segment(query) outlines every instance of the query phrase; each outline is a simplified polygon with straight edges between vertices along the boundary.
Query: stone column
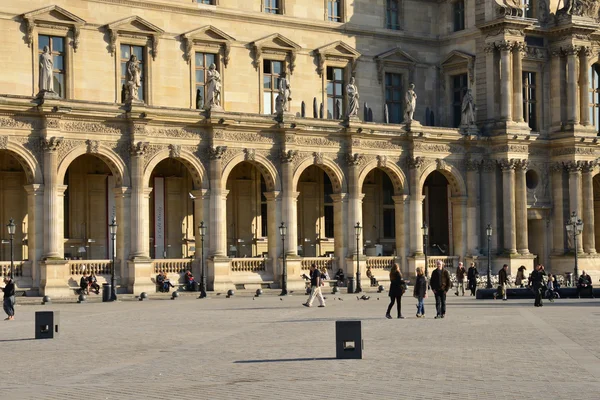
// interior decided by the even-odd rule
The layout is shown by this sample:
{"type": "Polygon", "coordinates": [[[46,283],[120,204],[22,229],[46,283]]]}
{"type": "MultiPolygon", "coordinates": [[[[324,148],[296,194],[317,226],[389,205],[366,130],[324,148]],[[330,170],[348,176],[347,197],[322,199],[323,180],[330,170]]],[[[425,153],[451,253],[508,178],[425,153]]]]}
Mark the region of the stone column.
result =
{"type": "Polygon", "coordinates": [[[453,227],[452,231],[453,239],[453,247],[454,255],[459,257],[463,262],[466,253],[467,223],[466,213],[467,203],[467,197],[451,197],[452,209],[452,213],[453,227]]]}
{"type": "MultiPolygon", "coordinates": [[[[115,271],[120,271],[115,273],[119,278],[118,283],[122,286],[127,286],[128,271],[126,270],[128,257],[130,252],[130,235],[127,229],[129,223],[128,212],[131,208],[131,190],[125,187],[112,188],[115,199],[115,215],[118,228],[117,230],[115,260],[119,264],[115,271]]],[[[112,221],[113,214],[110,210],[108,218],[112,221]]],[[[109,254],[109,258],[112,259],[112,254],[109,254]]],[[[109,240],[112,240],[109,233],[109,240]]]]}
{"type": "Polygon", "coordinates": [[[577,77],[578,73],[577,68],[577,58],[579,53],[579,49],[577,46],[573,46],[566,51],[567,57],[567,122],[578,125],[579,121],[578,101],[577,86],[578,86],[577,77]]]}
{"type": "Polygon", "coordinates": [[[582,219],[584,224],[583,234],[583,248],[586,253],[594,254],[596,253],[595,242],[595,228],[594,205],[593,182],[593,173],[596,163],[592,161],[583,162],[582,190],[583,204],[583,215],[582,219]]]}
{"type": "MultiPolygon", "coordinates": [[[[582,192],[582,171],[583,165],[581,161],[572,161],[567,163],[566,167],[569,173],[569,216],[573,211],[577,213],[578,218],[582,218],[582,206],[581,202],[582,192]]],[[[577,241],[577,252],[579,253],[583,252],[583,242],[580,235],[577,241]]]]}
{"type": "Polygon", "coordinates": [[[148,143],[144,142],[139,142],[136,144],[132,144],[131,149],[131,171],[130,169],[132,186],[131,195],[131,212],[130,216],[131,220],[131,250],[130,259],[149,259],[149,252],[143,242],[148,238],[148,218],[149,214],[145,202],[146,192],[143,181],[144,163],[144,156],[148,147],[148,143]]]}
{"type": "Polygon", "coordinates": [[[480,201],[480,187],[479,183],[480,175],[479,169],[481,164],[480,160],[467,160],[466,164],[467,170],[467,190],[468,195],[466,207],[467,207],[467,221],[468,225],[467,230],[467,251],[466,253],[472,256],[480,254],[479,248],[480,211],[479,207],[480,201]]]}
{"type": "Polygon", "coordinates": [[[514,47],[512,55],[513,55],[513,116],[513,120],[518,123],[524,122],[523,115],[523,94],[522,71],[522,59],[525,48],[525,43],[517,43],[514,47]]]}
{"type": "MultiPolygon", "coordinates": [[[[281,223],[281,215],[280,211],[281,197],[281,192],[277,191],[273,191],[264,193],[267,201],[267,214],[268,248],[269,257],[272,262],[272,270],[275,280],[283,273],[277,270],[277,266],[279,263],[277,261],[282,251],[281,241],[281,237],[279,233],[279,227],[281,223]]],[[[292,228],[288,227],[286,232],[289,232],[292,228]]]]}
{"type": "Polygon", "coordinates": [[[420,157],[409,159],[409,168],[410,202],[409,224],[410,226],[410,249],[411,255],[419,255],[423,254],[423,238],[422,233],[423,219],[422,212],[423,202],[422,189],[419,185],[419,174],[424,162],[424,159],[420,157]]]}
{"type": "Polygon", "coordinates": [[[27,193],[27,242],[29,258],[32,264],[32,283],[34,288],[39,288],[40,280],[39,262],[43,255],[43,241],[44,221],[43,217],[44,211],[44,185],[38,184],[29,184],[24,187],[27,193]]]}
{"type": "Polygon", "coordinates": [[[409,196],[405,195],[396,195],[392,197],[395,207],[395,233],[396,255],[400,262],[400,265],[403,272],[408,272],[407,267],[407,262],[406,258],[408,255],[406,251],[406,241],[405,228],[406,224],[405,217],[405,203],[408,203],[409,196]]]}
{"type": "Polygon", "coordinates": [[[559,128],[562,122],[561,113],[561,75],[561,53],[560,49],[551,50],[550,71],[550,82],[553,82],[550,86],[551,126],[559,128]]]}
{"type": "Polygon", "coordinates": [[[357,253],[355,227],[358,221],[363,228],[359,242],[359,254],[362,254],[364,230],[364,223],[362,217],[362,200],[364,197],[358,182],[360,156],[356,159],[347,157],[348,166],[348,217],[346,226],[348,233],[348,257],[355,257],[357,253]],[[353,237],[353,241],[349,239],[353,237]]]}
{"type": "Polygon", "coordinates": [[[59,187],[62,183],[58,181],[57,173],[58,169],[58,149],[62,143],[62,138],[54,137],[41,140],[44,153],[44,222],[43,226],[44,234],[44,245],[43,258],[48,259],[63,259],[64,255],[64,246],[60,246],[63,239],[59,236],[59,232],[62,232],[62,227],[59,227],[60,221],[59,217],[64,205],[60,202],[59,187]]]}
{"type": "MultiPolygon", "coordinates": [[[[340,267],[344,268],[344,264],[348,250],[346,245],[349,241],[347,235],[347,230],[346,225],[349,221],[344,217],[347,213],[347,193],[340,193],[331,195],[334,206],[334,238],[335,242],[334,247],[335,256],[339,264],[335,267],[340,268],[340,267]]],[[[348,272],[349,268],[344,270],[348,272]]]]}
{"type": "Polygon", "coordinates": [[[193,231],[195,242],[195,249],[196,247],[194,258],[199,261],[202,257],[202,239],[199,233],[199,227],[202,221],[207,228],[204,240],[204,255],[205,259],[209,252],[210,234],[209,229],[210,221],[205,218],[204,205],[207,200],[210,201],[209,189],[196,189],[191,191],[191,193],[194,197],[193,204],[195,225],[193,231]]]}
{"type": "Polygon", "coordinates": [[[494,85],[498,80],[498,75],[496,71],[497,66],[495,62],[496,52],[496,47],[492,42],[485,45],[485,57],[486,99],[487,117],[490,121],[496,117],[495,103],[496,105],[495,96],[494,85]]]}
{"type": "Polygon", "coordinates": [[[222,180],[222,156],[228,148],[225,146],[209,147],[210,165],[210,216],[210,220],[208,232],[210,239],[210,247],[209,256],[215,258],[226,258],[227,254],[226,227],[226,199],[228,192],[224,187],[222,180]]]}
{"type": "Polygon", "coordinates": [[[482,168],[483,172],[482,177],[481,202],[483,214],[481,222],[480,234],[481,242],[481,248],[487,249],[487,240],[486,231],[488,224],[491,224],[494,234],[491,243],[491,252],[493,253],[497,252],[499,234],[498,236],[497,215],[497,207],[496,174],[497,164],[495,160],[487,159],[482,162],[482,168]]]}
{"type": "Polygon", "coordinates": [[[580,91],[579,98],[580,109],[581,119],[581,124],[585,126],[590,125],[589,100],[589,81],[588,62],[590,56],[592,55],[591,48],[587,47],[582,47],[580,54],[580,65],[579,74],[580,78],[579,87],[580,91]]]}
{"type": "Polygon", "coordinates": [[[515,164],[514,160],[505,159],[500,161],[499,165],[502,170],[503,178],[503,219],[504,223],[503,227],[504,237],[504,251],[509,254],[517,254],[516,241],[516,232],[515,228],[516,224],[515,208],[515,164]]]}
{"type": "Polygon", "coordinates": [[[505,41],[498,43],[498,48],[500,49],[501,63],[501,106],[500,110],[502,119],[506,121],[511,121],[512,119],[511,101],[512,79],[511,72],[510,53],[513,47],[512,43],[505,41]]]}
{"type": "Polygon", "coordinates": [[[553,205],[552,216],[553,234],[552,238],[553,242],[553,249],[552,251],[554,255],[563,255],[565,247],[565,227],[563,201],[563,173],[564,167],[561,162],[556,162],[551,164],[552,176],[552,195],[553,205]]]}
{"type": "Polygon", "coordinates": [[[527,208],[527,197],[526,176],[526,172],[528,168],[529,162],[528,160],[519,160],[515,163],[516,173],[516,233],[517,249],[518,253],[524,255],[529,254],[528,245],[528,231],[527,208]]]}
{"type": "Polygon", "coordinates": [[[289,151],[281,154],[282,184],[282,220],[288,228],[287,231],[288,236],[285,243],[287,256],[297,257],[298,236],[297,213],[297,201],[299,193],[294,190],[293,177],[294,168],[293,161],[297,155],[297,151],[289,151]]]}

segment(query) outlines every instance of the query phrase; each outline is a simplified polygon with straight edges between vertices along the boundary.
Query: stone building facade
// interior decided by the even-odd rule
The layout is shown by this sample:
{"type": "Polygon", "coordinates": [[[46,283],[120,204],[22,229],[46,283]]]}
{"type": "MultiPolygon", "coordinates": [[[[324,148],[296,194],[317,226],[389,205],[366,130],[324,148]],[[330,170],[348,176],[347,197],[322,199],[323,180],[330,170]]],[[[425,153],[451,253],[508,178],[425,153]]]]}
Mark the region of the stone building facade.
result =
{"type": "MultiPolygon", "coordinates": [[[[290,288],[304,287],[300,275],[312,262],[333,272],[341,267],[351,277],[369,267],[383,281],[392,262],[398,262],[406,275],[414,275],[416,267],[441,259],[448,265],[474,260],[484,272],[489,249],[494,272],[505,262],[513,269],[539,261],[558,274],[573,270],[576,251],[580,267],[598,277],[597,239],[600,231],[600,186],[597,137],[600,124],[600,40],[598,8],[594,2],[546,0],[507,1],[483,0],[55,0],[5,1],[0,12],[2,71],[0,79],[0,219],[16,221],[15,249],[17,285],[34,293],[60,295],[71,293],[82,273],[96,272],[102,281],[110,275],[113,248],[116,255],[115,270],[120,291],[154,290],[154,275],[162,269],[178,280],[188,268],[199,278],[204,259],[210,289],[277,287],[281,281],[285,253],[290,288]],[[573,211],[584,224],[583,232],[573,240],[565,228],[573,211]],[[406,93],[413,82],[417,98],[413,121],[406,119],[406,93]],[[350,115],[349,84],[353,76],[360,94],[358,113],[350,115]],[[119,229],[114,242],[108,226],[114,216],[119,229]],[[209,228],[203,238],[197,231],[201,221],[209,228]],[[282,222],[288,229],[283,239],[278,231],[282,222]],[[423,226],[430,228],[424,247],[423,226]],[[471,123],[465,107],[474,110],[471,123]],[[363,227],[357,237],[355,223],[363,227]]],[[[9,247],[1,246],[2,274],[9,273],[9,247]]]]}

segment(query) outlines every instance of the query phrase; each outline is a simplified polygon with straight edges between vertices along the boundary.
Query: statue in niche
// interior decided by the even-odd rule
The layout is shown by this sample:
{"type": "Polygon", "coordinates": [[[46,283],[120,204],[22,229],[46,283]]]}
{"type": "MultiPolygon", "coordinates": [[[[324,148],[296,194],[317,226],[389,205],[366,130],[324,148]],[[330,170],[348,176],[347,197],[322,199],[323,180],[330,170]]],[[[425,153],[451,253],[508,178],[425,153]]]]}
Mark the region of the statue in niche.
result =
{"type": "Polygon", "coordinates": [[[39,58],[39,88],[40,94],[44,94],[46,92],[54,93],[53,72],[53,58],[51,54],[48,46],[44,46],[43,51],[39,58]]]}
{"type": "Polygon", "coordinates": [[[221,108],[221,79],[220,74],[216,68],[216,64],[211,64],[207,73],[207,79],[204,105],[206,109],[217,108],[221,108]]]}
{"type": "Polygon", "coordinates": [[[589,17],[591,18],[598,19],[598,14],[600,9],[600,5],[597,0],[564,0],[564,7],[560,11],[565,13],[569,15],[589,17]]]}
{"type": "Polygon", "coordinates": [[[291,93],[291,85],[289,79],[287,78],[287,74],[284,70],[280,76],[278,88],[279,96],[281,96],[282,106],[283,112],[289,112],[290,108],[290,104],[288,103],[292,100],[291,93]]]}
{"type": "Polygon", "coordinates": [[[358,118],[359,104],[359,98],[360,98],[359,94],[358,89],[355,83],[355,78],[351,76],[350,82],[346,88],[347,102],[348,106],[347,115],[348,118],[358,118]]]}
{"type": "Polygon", "coordinates": [[[136,55],[132,54],[129,60],[126,64],[126,85],[127,89],[126,96],[126,102],[139,102],[138,91],[141,86],[141,71],[138,60],[136,55]]]}
{"type": "Polygon", "coordinates": [[[414,90],[415,85],[411,83],[405,95],[405,106],[404,123],[411,123],[413,120],[414,114],[416,107],[416,103],[417,95],[414,90]]]}
{"type": "Polygon", "coordinates": [[[462,110],[460,127],[470,127],[475,126],[475,115],[476,107],[474,103],[474,98],[473,98],[471,89],[468,89],[466,93],[463,98],[461,110],[462,110]]]}

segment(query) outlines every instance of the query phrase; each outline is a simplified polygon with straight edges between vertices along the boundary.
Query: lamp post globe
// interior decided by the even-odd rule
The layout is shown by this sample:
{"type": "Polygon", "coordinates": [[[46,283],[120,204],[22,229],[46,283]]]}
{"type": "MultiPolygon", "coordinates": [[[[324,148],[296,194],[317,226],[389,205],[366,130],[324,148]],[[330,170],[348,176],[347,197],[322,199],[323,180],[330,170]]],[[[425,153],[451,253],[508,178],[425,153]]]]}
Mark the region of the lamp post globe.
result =
{"type": "Polygon", "coordinates": [[[286,258],[285,239],[287,232],[287,228],[284,222],[281,222],[281,225],[279,227],[279,232],[281,237],[282,243],[282,290],[279,296],[287,296],[288,292],[287,287],[287,267],[286,258]]]}
{"type": "Polygon", "coordinates": [[[199,234],[201,241],[201,269],[200,290],[200,294],[199,298],[206,298],[207,296],[206,289],[207,291],[207,279],[205,267],[204,248],[204,238],[207,231],[207,227],[202,220],[199,226],[199,234]]]}
{"type": "Polygon", "coordinates": [[[360,254],[360,237],[362,229],[360,222],[357,222],[355,226],[356,242],[356,288],[355,293],[360,293],[362,292],[361,281],[360,282],[361,277],[360,266],[359,262],[360,254]]]}
{"type": "Polygon", "coordinates": [[[111,237],[112,245],[112,251],[111,258],[112,256],[111,278],[111,301],[117,301],[115,282],[115,269],[116,247],[116,243],[117,227],[116,218],[114,215],[109,226],[109,232],[111,237]]]}

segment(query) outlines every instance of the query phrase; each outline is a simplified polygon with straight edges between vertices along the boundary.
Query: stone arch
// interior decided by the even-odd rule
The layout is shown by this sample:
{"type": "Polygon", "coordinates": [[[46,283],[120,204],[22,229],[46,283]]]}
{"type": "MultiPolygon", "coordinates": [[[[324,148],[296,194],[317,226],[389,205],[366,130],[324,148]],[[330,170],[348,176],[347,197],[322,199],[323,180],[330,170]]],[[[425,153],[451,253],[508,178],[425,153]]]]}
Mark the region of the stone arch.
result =
{"type": "MultiPolygon", "coordinates": [[[[182,149],[180,152],[178,157],[173,157],[181,162],[188,170],[191,176],[196,189],[208,189],[209,186],[209,182],[206,171],[199,159],[190,152],[182,149]]],[[[162,161],[170,157],[171,152],[167,147],[154,155],[149,161],[145,168],[143,178],[144,186],[149,188],[151,174],[156,166],[162,161]]]]}
{"type": "Polygon", "coordinates": [[[333,193],[347,193],[347,186],[344,174],[339,165],[329,158],[323,156],[321,162],[317,163],[314,156],[312,156],[302,160],[296,168],[295,168],[293,180],[293,190],[296,191],[299,180],[305,169],[312,165],[316,165],[325,171],[330,178],[333,188],[333,193]]]}
{"type": "Polygon", "coordinates": [[[281,181],[277,169],[269,159],[263,155],[256,154],[252,154],[252,157],[248,157],[246,153],[241,153],[233,157],[225,166],[224,166],[221,179],[224,187],[231,172],[237,165],[244,161],[248,162],[257,168],[261,173],[265,180],[268,191],[281,191],[281,181]]]}
{"type": "Polygon", "coordinates": [[[85,144],[76,147],[67,154],[59,163],[57,176],[58,178],[58,182],[62,183],[67,170],[71,164],[77,157],[88,154],[95,156],[104,161],[109,168],[116,179],[116,186],[119,187],[123,186],[128,187],[130,186],[130,181],[128,169],[126,164],[120,156],[112,150],[101,145],[97,147],[97,151],[92,152],[88,151],[89,147],[85,144]]]}
{"type": "Polygon", "coordinates": [[[408,194],[408,186],[406,183],[406,176],[400,167],[392,162],[383,164],[378,160],[372,160],[365,165],[359,173],[358,182],[359,191],[362,188],[364,181],[369,173],[374,169],[379,168],[385,172],[392,182],[394,186],[394,195],[408,194]]]}
{"type": "Polygon", "coordinates": [[[7,145],[1,149],[10,153],[17,160],[24,170],[28,184],[43,184],[43,176],[40,164],[33,154],[23,147],[9,141],[8,141],[7,145]]]}
{"type": "Polygon", "coordinates": [[[430,173],[437,170],[445,176],[448,181],[451,188],[452,197],[458,197],[467,196],[466,183],[459,169],[446,161],[439,159],[435,162],[425,166],[420,174],[418,186],[422,192],[426,180],[430,173]]]}

